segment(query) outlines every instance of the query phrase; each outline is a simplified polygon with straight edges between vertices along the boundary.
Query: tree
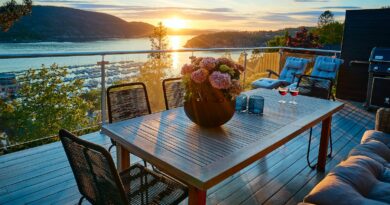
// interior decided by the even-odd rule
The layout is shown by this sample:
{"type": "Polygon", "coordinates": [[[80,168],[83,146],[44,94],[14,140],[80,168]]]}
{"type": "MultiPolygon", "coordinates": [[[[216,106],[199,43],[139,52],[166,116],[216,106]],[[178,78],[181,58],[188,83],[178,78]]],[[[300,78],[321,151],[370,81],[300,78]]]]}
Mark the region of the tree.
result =
{"type": "MultiPolygon", "coordinates": [[[[169,71],[172,66],[172,61],[171,56],[167,53],[151,53],[148,57],[148,59],[143,65],[140,69],[140,75],[136,80],[140,82],[144,82],[148,88],[149,94],[149,99],[151,107],[154,111],[159,111],[164,109],[164,102],[161,83],[164,78],[169,77],[169,71]]],[[[151,47],[152,50],[164,50],[168,48],[169,44],[167,34],[167,28],[160,21],[150,37],[151,47]]]]}
{"type": "MultiPolygon", "coordinates": [[[[169,42],[167,36],[167,29],[163,24],[162,22],[159,22],[157,26],[157,27],[154,28],[153,33],[149,37],[151,44],[151,49],[154,50],[164,50],[168,49],[169,42]]],[[[169,57],[169,54],[167,53],[151,53],[149,56],[149,58],[154,59],[161,59],[169,57]]]]}
{"type": "Polygon", "coordinates": [[[278,35],[276,36],[272,39],[266,42],[266,45],[269,47],[275,47],[282,46],[286,46],[287,40],[289,36],[289,32],[287,31],[286,31],[284,36],[278,35]]]}
{"type": "Polygon", "coordinates": [[[311,48],[317,48],[321,47],[320,43],[319,42],[319,37],[311,32],[310,32],[304,27],[300,27],[299,31],[297,32],[296,33],[295,37],[293,37],[289,36],[287,40],[287,46],[292,47],[311,48]]]}
{"type": "Polygon", "coordinates": [[[66,69],[58,67],[58,65],[54,64],[48,68],[43,67],[39,70],[30,69],[24,75],[18,79],[19,83],[19,88],[17,92],[17,98],[9,101],[0,101],[0,130],[5,131],[10,138],[10,142],[18,142],[46,137],[57,134],[59,129],[63,128],[71,130],[78,129],[89,123],[86,115],[87,111],[91,108],[91,104],[87,102],[80,97],[82,92],[83,80],[76,80],[65,84],[62,79],[67,75],[66,69]]]}
{"type": "Polygon", "coordinates": [[[3,4],[4,5],[0,7],[0,26],[3,32],[5,32],[9,30],[15,21],[19,20],[21,17],[30,14],[32,10],[32,0],[23,0],[23,4],[18,4],[15,0],[11,0],[7,2],[3,4]]]}
{"type": "Polygon", "coordinates": [[[337,22],[333,22],[313,30],[313,33],[319,37],[319,42],[323,45],[341,45],[342,38],[343,36],[344,24],[337,22]]]}
{"type": "Polygon", "coordinates": [[[327,10],[325,11],[319,16],[318,21],[318,27],[322,27],[324,26],[335,22],[334,18],[334,14],[331,11],[327,10]]]}

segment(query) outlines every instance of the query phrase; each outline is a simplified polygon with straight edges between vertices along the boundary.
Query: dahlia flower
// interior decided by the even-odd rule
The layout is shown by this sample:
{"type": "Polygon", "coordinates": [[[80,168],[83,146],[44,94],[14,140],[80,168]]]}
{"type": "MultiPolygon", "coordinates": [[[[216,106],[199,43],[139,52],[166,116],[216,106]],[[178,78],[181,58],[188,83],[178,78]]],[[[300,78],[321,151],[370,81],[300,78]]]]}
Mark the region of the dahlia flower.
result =
{"type": "Polygon", "coordinates": [[[199,64],[201,68],[204,68],[210,71],[214,69],[215,69],[216,64],[216,60],[212,57],[207,57],[203,58],[200,62],[200,64],[199,64]]]}
{"type": "Polygon", "coordinates": [[[206,80],[209,73],[207,69],[202,68],[197,70],[193,72],[192,71],[191,78],[192,80],[197,83],[201,83],[205,81],[206,80]]]}
{"type": "Polygon", "coordinates": [[[222,73],[218,71],[214,71],[209,77],[210,84],[215,88],[220,89],[228,89],[231,85],[231,79],[230,75],[226,73],[222,73]]]}
{"type": "Polygon", "coordinates": [[[194,70],[194,68],[192,64],[184,64],[181,70],[181,74],[184,75],[192,73],[194,70]]]}

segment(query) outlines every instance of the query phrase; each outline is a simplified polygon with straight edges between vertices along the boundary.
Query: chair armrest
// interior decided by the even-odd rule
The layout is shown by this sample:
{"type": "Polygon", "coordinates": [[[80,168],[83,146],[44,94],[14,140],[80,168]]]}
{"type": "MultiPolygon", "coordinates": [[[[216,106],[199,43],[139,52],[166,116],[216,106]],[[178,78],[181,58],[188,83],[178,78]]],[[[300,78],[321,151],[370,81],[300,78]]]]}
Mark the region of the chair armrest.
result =
{"type": "Polygon", "coordinates": [[[376,117],[375,130],[380,131],[387,133],[390,133],[390,108],[381,108],[377,110],[376,117]]]}
{"type": "Polygon", "coordinates": [[[269,69],[265,70],[269,73],[268,76],[269,79],[272,75],[272,74],[278,76],[276,77],[280,77],[281,76],[277,73],[269,69]]]}

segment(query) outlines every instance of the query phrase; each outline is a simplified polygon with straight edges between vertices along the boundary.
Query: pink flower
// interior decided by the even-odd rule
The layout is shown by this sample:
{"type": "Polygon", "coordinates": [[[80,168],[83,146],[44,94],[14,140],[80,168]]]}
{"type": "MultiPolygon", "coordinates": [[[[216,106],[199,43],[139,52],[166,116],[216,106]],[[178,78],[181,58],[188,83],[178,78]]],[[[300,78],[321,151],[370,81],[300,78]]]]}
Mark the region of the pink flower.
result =
{"type": "Polygon", "coordinates": [[[187,64],[183,65],[183,66],[181,70],[181,74],[184,75],[192,73],[195,69],[194,68],[192,64],[187,64]]]}
{"type": "Polygon", "coordinates": [[[222,73],[218,71],[214,71],[209,77],[209,80],[211,84],[214,88],[221,89],[228,89],[231,85],[232,84],[230,75],[226,73],[222,73]]]}
{"type": "Polygon", "coordinates": [[[195,65],[199,65],[199,64],[202,60],[204,58],[200,57],[194,57],[196,56],[192,57],[191,58],[191,63],[195,65]]]}
{"type": "Polygon", "coordinates": [[[209,73],[207,69],[202,68],[197,70],[193,72],[192,71],[191,78],[192,80],[197,83],[201,83],[205,81],[207,78],[209,73]]]}
{"type": "Polygon", "coordinates": [[[214,69],[215,69],[216,65],[216,60],[212,57],[207,57],[203,58],[200,62],[200,64],[199,64],[201,68],[204,68],[210,71],[214,69]]]}

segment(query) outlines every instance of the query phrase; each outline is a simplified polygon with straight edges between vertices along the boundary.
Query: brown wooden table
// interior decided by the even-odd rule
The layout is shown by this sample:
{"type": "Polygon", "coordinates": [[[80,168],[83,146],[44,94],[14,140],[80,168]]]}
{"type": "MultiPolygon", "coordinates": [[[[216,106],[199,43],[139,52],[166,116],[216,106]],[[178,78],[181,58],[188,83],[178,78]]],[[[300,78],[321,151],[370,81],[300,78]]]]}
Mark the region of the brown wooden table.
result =
{"type": "MultiPolygon", "coordinates": [[[[343,108],[343,103],[301,96],[297,97],[298,105],[282,104],[276,102],[282,97],[274,90],[257,89],[245,92],[249,95],[262,95],[265,99],[264,115],[255,115],[244,113],[236,113],[228,123],[218,128],[206,129],[193,124],[186,116],[182,107],[103,126],[102,131],[117,142],[118,169],[122,170],[130,166],[129,152],[151,163],[159,169],[186,184],[189,188],[189,204],[201,205],[206,203],[206,193],[208,189],[269,153],[318,123],[322,122],[322,127],[317,167],[318,171],[324,171],[326,161],[332,114],[343,108]]],[[[284,96],[289,100],[290,96],[284,96]]]]}

